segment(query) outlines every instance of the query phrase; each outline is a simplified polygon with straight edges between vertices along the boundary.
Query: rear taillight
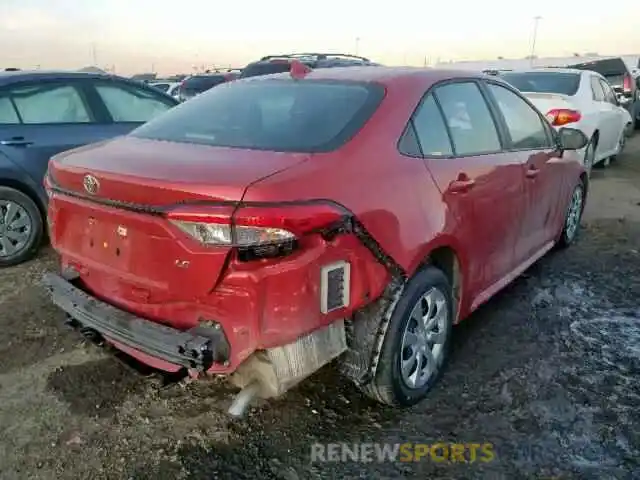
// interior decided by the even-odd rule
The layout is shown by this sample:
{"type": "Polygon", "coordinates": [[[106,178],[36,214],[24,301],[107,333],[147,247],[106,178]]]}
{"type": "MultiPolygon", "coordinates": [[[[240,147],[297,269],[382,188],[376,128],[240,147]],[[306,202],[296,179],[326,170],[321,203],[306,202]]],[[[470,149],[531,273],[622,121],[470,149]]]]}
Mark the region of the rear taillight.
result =
{"type": "Polygon", "coordinates": [[[329,204],[301,204],[270,207],[245,206],[232,213],[231,207],[210,208],[206,207],[175,209],[167,215],[169,221],[185,233],[204,245],[237,247],[241,248],[256,247],[262,252],[278,252],[281,246],[292,246],[300,237],[313,232],[320,231],[337,223],[345,216],[343,211],[329,204]]]}
{"type": "Polygon", "coordinates": [[[578,111],[570,109],[553,109],[546,113],[547,120],[554,126],[561,126],[577,122],[581,120],[581,113],[578,111]]]}
{"type": "Polygon", "coordinates": [[[627,93],[631,92],[632,88],[632,79],[630,75],[625,75],[623,81],[623,90],[626,94],[627,93]]]}

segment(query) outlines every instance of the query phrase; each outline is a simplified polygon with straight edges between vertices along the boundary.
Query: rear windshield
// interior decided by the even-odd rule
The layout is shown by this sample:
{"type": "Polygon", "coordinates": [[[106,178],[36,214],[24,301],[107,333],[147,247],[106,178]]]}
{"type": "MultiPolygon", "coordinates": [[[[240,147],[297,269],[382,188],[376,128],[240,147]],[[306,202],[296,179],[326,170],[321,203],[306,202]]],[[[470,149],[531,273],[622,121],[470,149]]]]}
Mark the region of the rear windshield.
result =
{"type": "Polygon", "coordinates": [[[578,90],[580,81],[580,75],[575,73],[537,72],[525,72],[515,73],[504,73],[499,76],[522,92],[541,93],[553,93],[571,96],[576,94],[578,90]]]}
{"type": "Polygon", "coordinates": [[[264,62],[250,64],[244,68],[240,75],[240,78],[245,78],[270,74],[288,72],[290,69],[290,64],[287,62],[276,62],[274,63],[264,62]]]}
{"type": "Polygon", "coordinates": [[[617,79],[621,85],[623,77],[629,72],[626,65],[622,59],[618,58],[612,58],[614,59],[609,59],[570,65],[569,68],[574,68],[584,70],[594,71],[602,75],[610,81],[615,82],[617,79]]]}
{"type": "Polygon", "coordinates": [[[226,147],[278,151],[313,152],[329,151],[338,148],[352,137],[376,110],[384,94],[384,89],[380,84],[282,79],[230,82],[196,97],[133,131],[130,135],[143,138],[226,147]]]}
{"type": "Polygon", "coordinates": [[[191,77],[184,81],[182,85],[182,90],[195,91],[202,92],[220,84],[224,83],[227,79],[222,75],[217,75],[213,76],[205,76],[191,77]]]}

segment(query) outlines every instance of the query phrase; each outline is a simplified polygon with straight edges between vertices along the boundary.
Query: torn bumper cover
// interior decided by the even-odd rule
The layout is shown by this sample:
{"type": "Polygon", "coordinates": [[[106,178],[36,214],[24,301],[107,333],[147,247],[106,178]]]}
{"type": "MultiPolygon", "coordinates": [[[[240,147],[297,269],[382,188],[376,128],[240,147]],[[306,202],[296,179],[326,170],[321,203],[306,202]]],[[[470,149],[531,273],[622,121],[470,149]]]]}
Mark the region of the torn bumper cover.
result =
{"type": "Polygon", "coordinates": [[[42,284],[50,294],[54,303],[85,328],[93,329],[106,338],[130,348],[172,364],[203,372],[207,370],[216,362],[223,363],[227,361],[229,356],[229,344],[220,325],[216,324],[210,327],[199,327],[185,332],[148,320],[136,316],[100,301],[75,286],[63,276],[48,272],[42,279],[42,284]]]}

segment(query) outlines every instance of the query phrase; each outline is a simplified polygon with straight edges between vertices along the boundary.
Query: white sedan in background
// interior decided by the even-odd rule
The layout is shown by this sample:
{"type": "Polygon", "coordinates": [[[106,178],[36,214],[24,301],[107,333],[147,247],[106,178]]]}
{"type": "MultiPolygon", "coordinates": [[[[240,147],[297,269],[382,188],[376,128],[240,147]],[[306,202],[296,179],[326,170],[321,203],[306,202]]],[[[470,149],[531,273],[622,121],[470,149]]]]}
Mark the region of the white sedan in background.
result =
{"type": "Polygon", "coordinates": [[[596,72],[573,69],[549,68],[538,68],[525,71],[506,71],[498,73],[500,77],[522,92],[546,117],[551,124],[557,129],[567,126],[580,129],[591,140],[582,152],[585,167],[590,172],[592,167],[601,162],[608,166],[610,160],[622,152],[628,135],[632,133],[633,123],[630,113],[619,104],[615,93],[604,77],[596,72]]]}

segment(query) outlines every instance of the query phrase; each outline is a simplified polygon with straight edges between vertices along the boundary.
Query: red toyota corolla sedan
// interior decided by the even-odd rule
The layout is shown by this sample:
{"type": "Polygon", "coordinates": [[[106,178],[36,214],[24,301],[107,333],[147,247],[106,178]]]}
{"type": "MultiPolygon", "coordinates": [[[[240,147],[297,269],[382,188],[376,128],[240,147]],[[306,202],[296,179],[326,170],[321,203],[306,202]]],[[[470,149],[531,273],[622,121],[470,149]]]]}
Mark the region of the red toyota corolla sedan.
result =
{"type": "Polygon", "coordinates": [[[71,324],[155,368],[186,375],[223,374],[242,390],[229,411],[240,415],[253,397],[275,397],[337,357],[343,373],[374,398],[387,404],[411,405],[425,397],[444,368],[453,325],[463,319],[557,244],[566,246],[575,239],[587,193],[587,177],[574,151],[588,143],[582,132],[568,128],[555,132],[544,118],[518,91],[494,77],[442,70],[376,67],[352,67],[310,71],[292,67],[292,72],[226,83],[172,110],[123,137],[61,154],[51,159],[46,185],[50,197],[49,216],[50,239],[62,258],[61,272],[42,279],[56,304],[68,313],[71,324]]]}

